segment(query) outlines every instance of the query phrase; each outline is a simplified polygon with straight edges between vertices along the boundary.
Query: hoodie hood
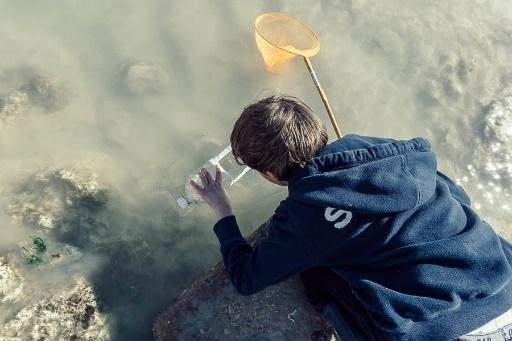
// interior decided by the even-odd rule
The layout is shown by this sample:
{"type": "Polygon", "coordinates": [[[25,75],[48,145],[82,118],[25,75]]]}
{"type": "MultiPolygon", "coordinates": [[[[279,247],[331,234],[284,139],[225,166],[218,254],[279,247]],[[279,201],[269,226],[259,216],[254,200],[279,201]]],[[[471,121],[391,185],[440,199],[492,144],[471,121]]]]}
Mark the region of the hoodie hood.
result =
{"type": "Polygon", "coordinates": [[[337,208],[364,214],[384,214],[400,212],[411,209],[425,202],[433,195],[436,185],[436,174],[437,164],[435,154],[431,151],[429,142],[423,138],[416,138],[405,141],[354,135],[347,135],[323,148],[314,158],[303,167],[293,172],[289,179],[289,198],[295,200],[321,206],[337,208]]]}

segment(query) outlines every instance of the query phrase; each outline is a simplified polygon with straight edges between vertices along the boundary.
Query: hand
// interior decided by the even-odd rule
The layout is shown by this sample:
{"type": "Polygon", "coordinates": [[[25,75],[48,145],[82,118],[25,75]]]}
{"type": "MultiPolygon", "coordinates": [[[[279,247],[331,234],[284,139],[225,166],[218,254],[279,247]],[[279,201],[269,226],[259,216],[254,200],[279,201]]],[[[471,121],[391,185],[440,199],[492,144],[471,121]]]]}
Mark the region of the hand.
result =
{"type": "Polygon", "coordinates": [[[222,175],[220,166],[217,164],[216,169],[215,181],[207,169],[203,168],[198,174],[203,184],[203,188],[191,179],[190,183],[197,192],[214,211],[219,220],[227,216],[232,215],[232,211],[229,199],[225,190],[222,185],[222,175]]]}

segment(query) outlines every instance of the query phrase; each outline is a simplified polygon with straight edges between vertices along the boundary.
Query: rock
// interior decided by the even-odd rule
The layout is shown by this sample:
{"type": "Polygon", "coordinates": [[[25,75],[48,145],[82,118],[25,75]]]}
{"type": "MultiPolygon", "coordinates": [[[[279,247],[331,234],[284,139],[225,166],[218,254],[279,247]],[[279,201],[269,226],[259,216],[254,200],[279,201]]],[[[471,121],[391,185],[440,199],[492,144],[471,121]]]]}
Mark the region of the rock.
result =
{"type": "Polygon", "coordinates": [[[456,179],[461,185],[470,184],[478,189],[472,195],[473,207],[489,220],[493,226],[505,236],[511,236],[508,228],[510,219],[506,216],[512,212],[510,201],[512,194],[512,83],[496,94],[493,100],[484,108],[481,134],[474,136],[474,145],[469,154],[466,173],[456,179]],[[497,219],[493,217],[504,217],[497,219]]]}
{"type": "Polygon", "coordinates": [[[93,240],[100,241],[107,225],[101,220],[101,214],[108,201],[108,189],[90,169],[84,168],[80,165],[69,165],[47,169],[37,172],[23,183],[17,190],[12,201],[7,207],[7,211],[10,216],[46,233],[52,231],[57,236],[64,237],[64,241],[75,245],[82,246],[93,240]]]}
{"type": "Polygon", "coordinates": [[[34,75],[29,81],[28,84],[24,85],[21,89],[29,95],[34,105],[39,106],[44,109],[45,112],[49,112],[56,111],[62,108],[67,104],[68,100],[64,90],[56,85],[57,82],[49,78],[38,75],[34,75]]]}
{"type": "Polygon", "coordinates": [[[23,277],[21,273],[17,268],[12,265],[7,256],[0,256],[0,303],[4,304],[9,303],[15,302],[19,300],[24,290],[24,281],[23,277]]]}
{"type": "Polygon", "coordinates": [[[92,287],[84,278],[76,276],[72,278],[69,284],[44,297],[37,303],[22,308],[19,312],[0,327],[0,339],[17,338],[25,340],[43,341],[70,340],[98,341],[110,339],[105,319],[99,311],[98,303],[92,287]]]}
{"type": "Polygon", "coordinates": [[[44,239],[44,245],[34,236],[18,245],[20,250],[0,258],[0,302],[12,303],[0,312],[0,340],[109,340],[110,336],[104,316],[100,313],[95,291],[90,283],[81,275],[74,275],[78,264],[81,268],[85,263],[82,256],[85,248],[80,248],[91,242],[103,242],[102,234],[107,230],[101,214],[108,201],[108,188],[92,170],[92,165],[100,162],[103,167],[108,160],[98,156],[86,154],[77,162],[64,164],[36,172],[17,185],[14,191],[8,190],[12,197],[6,213],[37,230],[36,235],[44,239]],[[28,262],[33,255],[37,256],[37,262],[28,262]],[[9,262],[12,258],[17,262],[9,262]]]}
{"type": "Polygon", "coordinates": [[[482,149],[475,157],[478,167],[496,184],[495,186],[499,191],[503,191],[507,194],[512,194],[510,190],[512,183],[512,85],[503,90],[497,98],[489,105],[487,114],[485,120],[485,125],[483,133],[482,149]]]}
{"type": "Polygon", "coordinates": [[[468,81],[471,74],[475,69],[477,66],[477,62],[474,60],[467,60],[461,59],[459,62],[457,69],[457,73],[459,78],[462,82],[466,82],[468,81]]]}
{"type": "Polygon", "coordinates": [[[438,82],[435,81],[431,79],[430,80],[426,80],[420,89],[420,94],[424,96],[422,98],[427,101],[425,102],[428,104],[439,104],[442,100],[442,90],[438,83],[438,82]]]}
{"type": "Polygon", "coordinates": [[[57,169],[52,175],[61,182],[65,190],[65,202],[75,207],[79,206],[96,207],[101,207],[106,205],[108,191],[105,186],[106,185],[100,183],[96,174],[80,174],[77,170],[67,169],[57,169]]]}
{"type": "Polygon", "coordinates": [[[8,125],[18,118],[26,113],[30,110],[31,106],[31,102],[28,93],[22,90],[14,90],[5,96],[0,98],[0,128],[8,125]]]}
{"type": "Polygon", "coordinates": [[[136,62],[130,64],[123,68],[121,78],[122,84],[128,93],[137,95],[156,94],[160,93],[169,85],[169,77],[164,70],[154,64],[146,62],[136,62]]]}
{"type": "Polygon", "coordinates": [[[485,119],[485,126],[483,131],[482,148],[474,154],[475,165],[503,191],[509,192],[512,184],[512,86],[509,86],[500,93],[495,100],[490,103],[485,119]]]}
{"type": "MultiPolygon", "coordinates": [[[[302,285],[297,277],[293,278],[270,287],[252,296],[241,296],[235,290],[224,268],[224,264],[220,262],[205,275],[200,278],[188,289],[181,294],[176,301],[163,310],[155,319],[153,329],[155,339],[159,341],[168,340],[300,340],[336,340],[332,329],[324,318],[312,308],[302,291],[302,285]]],[[[248,239],[254,243],[267,232],[264,224],[248,239]]]]}
{"type": "Polygon", "coordinates": [[[56,85],[57,82],[49,78],[38,75],[34,75],[28,79],[26,84],[17,89],[10,92],[3,97],[0,97],[0,128],[8,125],[17,119],[22,117],[29,112],[34,107],[43,109],[46,112],[52,112],[62,109],[68,102],[67,96],[64,90],[60,87],[56,85]]]}
{"type": "Polygon", "coordinates": [[[426,100],[426,104],[442,104],[447,105],[452,102],[460,100],[463,96],[467,84],[471,79],[475,70],[478,69],[479,61],[466,56],[450,54],[440,56],[437,64],[427,73],[427,77],[423,80],[423,84],[420,88],[420,95],[426,100]]]}
{"type": "Polygon", "coordinates": [[[511,151],[512,149],[512,85],[503,91],[498,98],[490,104],[486,120],[486,126],[484,132],[485,137],[491,140],[501,144],[504,150],[511,151]]]}
{"type": "Polygon", "coordinates": [[[40,186],[36,186],[40,183],[34,183],[35,186],[17,194],[15,198],[8,207],[8,212],[13,218],[22,220],[26,224],[45,229],[53,229],[61,225],[61,218],[64,214],[64,204],[60,197],[60,193],[52,187],[40,186]]]}

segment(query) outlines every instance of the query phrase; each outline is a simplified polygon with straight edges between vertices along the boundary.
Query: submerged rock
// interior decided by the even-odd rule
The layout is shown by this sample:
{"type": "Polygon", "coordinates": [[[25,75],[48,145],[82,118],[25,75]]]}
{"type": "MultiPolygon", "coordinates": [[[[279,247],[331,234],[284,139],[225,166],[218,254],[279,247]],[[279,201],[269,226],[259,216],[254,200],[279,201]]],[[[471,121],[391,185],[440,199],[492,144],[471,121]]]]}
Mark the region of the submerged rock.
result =
{"type": "Polygon", "coordinates": [[[24,280],[22,275],[20,271],[12,264],[7,256],[0,256],[0,303],[4,304],[19,301],[22,294],[24,290],[24,280]]]}
{"type": "Polygon", "coordinates": [[[77,208],[82,206],[93,208],[101,207],[105,205],[107,201],[107,190],[103,185],[99,183],[97,177],[93,175],[81,174],[69,169],[52,169],[40,171],[34,174],[32,178],[28,180],[9,207],[9,212],[12,217],[21,218],[29,224],[45,229],[52,229],[60,226],[67,209],[77,208]]]}
{"type": "Polygon", "coordinates": [[[7,208],[8,215],[21,221],[25,224],[46,232],[52,232],[61,237],[68,243],[81,246],[93,239],[100,242],[107,225],[101,219],[102,210],[106,207],[108,199],[108,187],[100,181],[98,176],[88,169],[75,165],[47,169],[37,172],[18,187],[13,199],[7,208]]]}
{"type": "Polygon", "coordinates": [[[508,215],[512,210],[512,205],[510,199],[512,195],[512,83],[498,93],[492,101],[484,108],[481,135],[474,135],[474,146],[469,154],[467,165],[467,172],[456,180],[463,186],[470,184],[478,189],[472,195],[473,207],[489,220],[493,226],[506,236],[510,236],[508,215]],[[505,218],[494,219],[501,216],[505,218]]]}
{"type": "Polygon", "coordinates": [[[90,284],[83,277],[73,277],[68,285],[47,295],[37,303],[22,308],[19,312],[0,327],[0,338],[17,338],[25,340],[49,341],[60,340],[75,340],[94,341],[109,340],[110,336],[106,324],[104,316],[100,313],[96,296],[90,284]]]}
{"type": "Polygon", "coordinates": [[[79,206],[94,207],[101,207],[106,205],[108,190],[105,185],[100,182],[97,175],[93,174],[80,174],[77,170],[67,169],[57,169],[52,175],[61,182],[65,189],[65,202],[75,207],[79,206]]]}
{"type": "Polygon", "coordinates": [[[488,107],[488,111],[485,120],[485,125],[483,133],[482,150],[478,150],[478,155],[475,155],[475,159],[478,163],[479,168],[497,184],[495,185],[503,187],[499,191],[504,190],[508,190],[512,184],[512,85],[503,90],[500,94],[488,107]]]}
{"type": "Polygon", "coordinates": [[[484,135],[490,140],[501,144],[504,150],[508,151],[512,151],[512,85],[505,89],[498,98],[489,105],[489,109],[486,120],[486,126],[484,130],[484,135]]]}
{"type": "Polygon", "coordinates": [[[81,275],[73,275],[78,269],[86,265],[87,259],[83,255],[89,251],[85,246],[89,243],[105,243],[109,242],[103,235],[107,229],[104,219],[103,213],[108,201],[109,190],[93,170],[93,165],[105,165],[109,160],[102,155],[86,154],[78,162],[68,163],[38,171],[26,178],[12,190],[6,191],[12,198],[7,207],[7,212],[10,216],[35,229],[35,235],[29,235],[26,240],[18,245],[18,251],[11,251],[6,257],[0,257],[0,303],[9,302],[9,306],[2,310],[0,316],[0,340],[101,340],[110,340],[110,333],[103,314],[99,312],[97,297],[92,285],[81,275]],[[16,262],[8,262],[12,258],[16,262]]]}
{"type": "Polygon", "coordinates": [[[154,64],[146,62],[136,62],[128,65],[122,70],[121,81],[126,91],[132,94],[140,95],[161,93],[169,84],[169,77],[164,70],[154,64]]]}
{"type": "Polygon", "coordinates": [[[0,95],[0,128],[6,126],[30,112],[32,108],[40,108],[45,112],[53,112],[62,109],[68,102],[67,94],[62,87],[56,85],[57,82],[49,78],[38,75],[34,75],[27,80],[26,84],[2,97],[0,95]]]}
{"type": "Polygon", "coordinates": [[[110,340],[110,334],[104,315],[100,311],[96,294],[91,284],[81,275],[73,275],[76,270],[77,262],[82,260],[82,252],[70,245],[59,243],[49,239],[45,240],[32,236],[32,240],[28,239],[19,245],[19,251],[12,250],[0,257],[0,323],[0,340],[32,340],[36,341],[51,340],[110,340]],[[35,255],[42,261],[38,262],[29,262],[29,255],[35,255]]]}
{"type": "Polygon", "coordinates": [[[28,83],[21,88],[24,91],[28,94],[31,100],[34,105],[43,108],[45,112],[49,112],[56,111],[63,108],[68,102],[67,96],[63,89],[55,84],[57,82],[49,78],[38,75],[34,75],[29,81],[28,83]]]}
{"type": "Polygon", "coordinates": [[[454,105],[452,103],[464,98],[465,87],[472,78],[474,73],[479,67],[479,60],[472,57],[450,54],[440,56],[438,61],[431,69],[426,72],[426,76],[420,89],[420,97],[425,104],[433,104],[454,105]]]}
{"type": "Polygon", "coordinates": [[[5,96],[0,98],[0,128],[8,125],[18,118],[26,113],[30,110],[31,106],[31,102],[28,93],[22,90],[14,90],[5,96]]]}

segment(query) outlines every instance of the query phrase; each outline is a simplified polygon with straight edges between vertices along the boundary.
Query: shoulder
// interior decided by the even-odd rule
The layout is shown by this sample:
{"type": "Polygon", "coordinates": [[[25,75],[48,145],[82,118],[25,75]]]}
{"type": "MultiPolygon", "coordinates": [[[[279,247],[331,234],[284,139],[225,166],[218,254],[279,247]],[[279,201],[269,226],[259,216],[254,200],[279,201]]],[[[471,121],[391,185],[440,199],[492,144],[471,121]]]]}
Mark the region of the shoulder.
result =
{"type": "Polygon", "coordinates": [[[309,228],[314,227],[317,232],[320,225],[327,225],[335,230],[340,230],[346,227],[357,219],[354,213],[348,210],[311,204],[288,198],[286,200],[282,201],[275,211],[274,218],[277,222],[284,223],[294,228],[306,231],[309,228]]]}
{"type": "Polygon", "coordinates": [[[274,217],[281,220],[292,221],[297,220],[301,220],[305,217],[312,216],[314,212],[321,210],[320,206],[313,205],[296,200],[292,199],[289,197],[279,203],[281,204],[276,208],[274,213],[274,217]]]}
{"type": "Polygon", "coordinates": [[[294,232],[298,232],[304,228],[304,220],[306,217],[310,217],[310,219],[316,215],[313,212],[313,207],[309,205],[293,200],[289,198],[284,199],[275,210],[274,214],[271,219],[272,225],[280,228],[281,229],[286,229],[294,232]]]}
{"type": "Polygon", "coordinates": [[[312,204],[288,198],[276,209],[276,217],[287,224],[298,230],[307,238],[313,236],[317,238],[322,234],[327,238],[349,237],[347,236],[357,235],[374,223],[376,219],[375,215],[360,214],[349,209],[330,206],[325,206],[312,204]]]}

